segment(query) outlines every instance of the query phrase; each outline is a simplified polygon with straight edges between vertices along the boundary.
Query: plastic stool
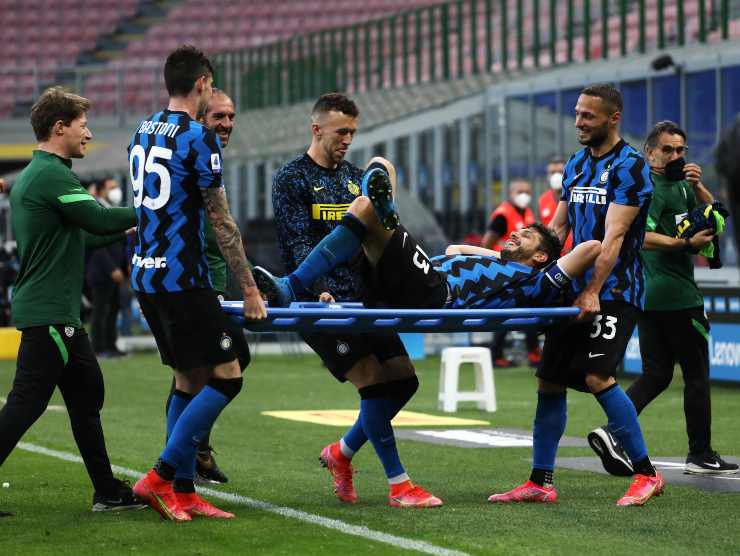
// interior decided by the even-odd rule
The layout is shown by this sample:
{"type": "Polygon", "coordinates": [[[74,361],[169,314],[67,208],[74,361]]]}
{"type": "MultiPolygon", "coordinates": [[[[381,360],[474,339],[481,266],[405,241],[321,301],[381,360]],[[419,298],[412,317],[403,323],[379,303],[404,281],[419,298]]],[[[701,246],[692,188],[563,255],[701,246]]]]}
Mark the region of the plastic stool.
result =
{"type": "Polygon", "coordinates": [[[476,401],[478,408],[490,412],[496,412],[495,389],[491,353],[488,348],[478,347],[452,347],[442,350],[438,406],[445,412],[455,412],[459,401],[476,401]],[[475,371],[476,387],[475,391],[458,391],[460,365],[465,363],[472,363],[475,371]]]}

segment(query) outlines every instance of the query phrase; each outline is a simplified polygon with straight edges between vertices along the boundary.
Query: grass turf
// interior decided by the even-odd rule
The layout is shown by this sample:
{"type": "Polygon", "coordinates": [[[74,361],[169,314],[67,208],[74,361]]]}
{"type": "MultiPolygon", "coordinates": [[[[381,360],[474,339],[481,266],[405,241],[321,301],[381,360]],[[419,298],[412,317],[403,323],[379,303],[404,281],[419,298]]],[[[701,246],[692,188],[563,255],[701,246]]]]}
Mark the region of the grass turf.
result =
{"type": "MultiPolygon", "coordinates": [[[[445,507],[435,510],[397,510],[387,506],[387,488],[380,463],[369,444],[355,457],[355,482],[361,502],[354,506],[342,506],[331,493],[329,474],[318,465],[319,449],[340,437],[344,429],[264,417],[260,411],[287,409],[356,409],[357,399],[352,387],[335,382],[314,356],[292,357],[258,356],[248,370],[245,390],[220,418],[212,436],[220,464],[232,481],[219,489],[383,532],[473,554],[572,554],[576,553],[651,554],[737,553],[740,548],[737,516],[740,512],[740,495],[707,492],[669,485],[665,494],[642,508],[619,509],[614,504],[628,486],[628,479],[560,469],[554,478],[561,498],[556,505],[493,506],[485,501],[490,493],[509,489],[528,477],[530,449],[464,449],[399,440],[401,457],[413,479],[445,501],[445,507]]],[[[399,554],[399,548],[231,503],[216,501],[219,506],[237,513],[235,522],[199,520],[181,526],[163,522],[150,510],[112,514],[91,514],[91,488],[83,466],[17,449],[0,470],[0,481],[12,484],[0,490],[0,510],[13,511],[16,516],[0,520],[0,553],[5,554],[237,554],[399,554]]],[[[102,362],[107,390],[103,418],[112,463],[144,472],[158,456],[164,435],[163,406],[171,376],[154,355],[138,355],[122,360],[102,362]]],[[[490,415],[463,405],[457,416],[488,419],[494,427],[530,428],[535,406],[535,383],[530,369],[496,370],[499,411],[490,415]]],[[[646,410],[641,418],[649,448],[654,456],[684,456],[686,451],[681,378],[677,376],[672,386],[646,410]]],[[[728,386],[713,386],[713,445],[722,454],[737,454],[736,419],[740,411],[740,389],[728,386]]],[[[47,411],[22,440],[53,449],[76,453],[65,412],[47,411]]],[[[567,435],[582,437],[605,419],[593,397],[570,391],[567,435]]],[[[422,386],[407,409],[435,414],[439,359],[431,358],[417,364],[422,386]]],[[[7,395],[15,365],[3,361],[0,365],[0,395],[7,395]]],[[[593,455],[588,448],[562,448],[559,456],[593,455]]],[[[51,404],[63,404],[56,393],[51,404]]]]}

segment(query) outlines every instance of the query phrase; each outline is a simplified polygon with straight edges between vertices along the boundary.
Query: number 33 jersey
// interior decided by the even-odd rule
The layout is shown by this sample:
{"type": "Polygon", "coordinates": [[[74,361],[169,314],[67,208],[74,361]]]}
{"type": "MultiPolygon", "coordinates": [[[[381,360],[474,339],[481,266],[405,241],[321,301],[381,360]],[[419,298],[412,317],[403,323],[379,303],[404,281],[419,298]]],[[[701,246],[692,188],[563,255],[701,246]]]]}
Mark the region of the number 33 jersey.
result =
{"type": "Polygon", "coordinates": [[[172,292],[211,287],[207,262],[204,253],[204,206],[200,189],[223,187],[221,146],[216,135],[184,112],[163,110],[140,122],[128,148],[129,169],[138,221],[137,240],[132,261],[132,288],[143,293],[172,292]]]}

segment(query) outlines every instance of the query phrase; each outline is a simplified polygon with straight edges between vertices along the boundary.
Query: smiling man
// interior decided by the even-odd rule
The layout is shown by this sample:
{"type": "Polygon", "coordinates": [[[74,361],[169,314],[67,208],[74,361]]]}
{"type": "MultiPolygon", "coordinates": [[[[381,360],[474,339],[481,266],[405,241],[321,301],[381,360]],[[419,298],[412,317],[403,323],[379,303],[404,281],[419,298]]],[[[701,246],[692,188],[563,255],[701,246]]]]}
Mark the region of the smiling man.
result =
{"type": "Polygon", "coordinates": [[[642,263],[638,255],[643,242],[652,191],[649,167],[642,155],[620,137],[619,129],[623,107],[621,93],[611,84],[598,84],[583,88],[575,106],[575,125],[578,141],[585,147],[569,158],[564,170],[562,194],[551,225],[562,242],[572,228],[575,246],[593,239],[602,241],[602,250],[593,267],[573,282],[577,296],[574,305],[581,309],[579,319],[572,324],[547,331],[541,364],[538,370],[538,399],[534,425],[533,465],[529,480],[509,492],[492,495],[488,500],[495,503],[528,502],[556,502],[557,494],[552,484],[556,452],[567,421],[566,387],[592,393],[607,415],[610,428],[624,447],[634,465],[635,477],[627,492],[616,504],[623,506],[641,505],[661,493],[664,483],[650,461],[633,403],[616,382],[616,368],[622,359],[645,299],[645,285],[642,263]]]}
{"type": "Polygon", "coordinates": [[[95,489],[93,512],[144,507],[126,483],[113,477],[104,438],[100,417],[104,399],[103,376],[80,318],[85,249],[102,246],[124,238],[124,231],[136,224],[135,212],[129,208],[104,208],[84,189],[71,169],[72,159],[84,157],[92,137],[86,117],[90,102],[59,87],[52,87],[44,92],[31,109],[31,122],[38,144],[31,162],[19,175],[10,193],[10,201],[14,235],[17,240],[20,268],[13,290],[12,314],[15,325],[22,332],[15,378],[6,404],[0,411],[0,466],[4,462],[23,435],[43,413],[56,387],[60,390],[67,408],[75,440],[95,489]]]}

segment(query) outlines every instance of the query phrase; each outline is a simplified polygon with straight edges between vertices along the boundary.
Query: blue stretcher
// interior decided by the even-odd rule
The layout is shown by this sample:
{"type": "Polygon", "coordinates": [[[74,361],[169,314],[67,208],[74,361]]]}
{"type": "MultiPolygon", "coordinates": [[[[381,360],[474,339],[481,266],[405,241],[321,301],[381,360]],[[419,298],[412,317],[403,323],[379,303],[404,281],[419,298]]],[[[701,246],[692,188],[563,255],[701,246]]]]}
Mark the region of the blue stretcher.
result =
{"type": "Polygon", "coordinates": [[[259,321],[246,320],[242,315],[243,301],[225,301],[221,303],[224,311],[251,332],[335,332],[338,328],[355,332],[372,332],[391,330],[397,332],[463,332],[505,330],[526,330],[543,328],[556,322],[575,317],[580,310],[573,307],[496,309],[365,309],[361,303],[334,303],[304,302],[292,303],[288,308],[268,308],[266,319],[259,321]]]}

